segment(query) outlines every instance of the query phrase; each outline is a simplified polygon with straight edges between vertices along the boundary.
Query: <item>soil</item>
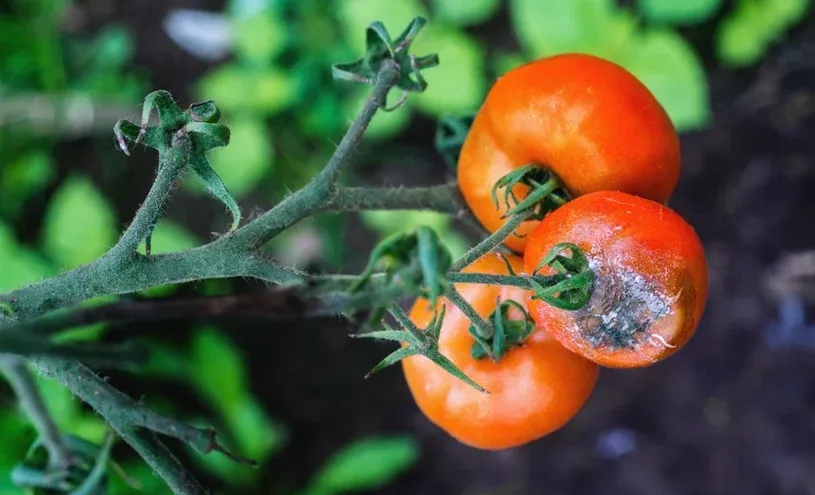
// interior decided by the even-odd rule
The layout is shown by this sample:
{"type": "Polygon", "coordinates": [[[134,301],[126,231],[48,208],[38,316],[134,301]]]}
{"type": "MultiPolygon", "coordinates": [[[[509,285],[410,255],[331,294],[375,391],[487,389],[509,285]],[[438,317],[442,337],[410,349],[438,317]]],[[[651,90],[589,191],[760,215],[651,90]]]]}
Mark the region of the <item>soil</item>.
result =
{"type": "MultiPolygon", "coordinates": [[[[225,324],[248,355],[254,389],[271,416],[290,427],[290,445],[264,468],[264,494],[304,485],[309,475],[335,450],[361,435],[407,432],[419,439],[423,455],[417,467],[377,494],[494,494],[669,495],[692,494],[815,494],[815,327],[806,326],[807,296],[788,284],[788,275],[802,268],[793,265],[782,274],[777,265],[785,256],[815,247],[815,83],[815,16],[811,16],[755,68],[737,71],[717,68],[711,52],[712,29],[709,24],[686,32],[708,65],[713,118],[707,130],[683,135],[684,172],[671,206],[693,223],[706,246],[710,267],[710,299],[697,335],[681,354],[648,369],[628,371],[605,370],[587,407],[564,429],[529,446],[501,453],[480,452],[458,444],[428,422],[416,408],[397,368],[364,381],[363,375],[390,349],[387,345],[347,339],[348,329],[337,319],[297,321],[284,324],[247,321],[225,324]],[[782,303],[788,317],[778,319],[782,303]]],[[[134,28],[138,41],[137,63],[153,73],[152,85],[182,95],[207,66],[183,53],[161,32],[162,11],[149,1],[84,1],[88,31],[110,22],[123,22],[134,28]]],[[[85,140],[59,145],[59,162],[91,171],[117,201],[122,220],[130,217],[151,181],[152,166],[146,157],[125,161],[85,140]]],[[[432,183],[444,180],[445,166],[436,158],[402,167],[376,167],[379,149],[367,147],[359,154],[378,178],[391,183],[432,183]]],[[[416,119],[398,145],[418,150],[415,155],[432,157],[432,122],[416,119]]],[[[207,202],[177,202],[169,213],[195,226],[198,217],[221,211],[207,202]]],[[[149,384],[117,375],[115,381],[134,394],[175,394],[159,383],[149,384]]],[[[220,8],[221,1],[165,0],[161,7],[220,8]]],[[[349,236],[364,254],[373,239],[353,223],[349,236]]],[[[30,208],[22,229],[34,233],[38,211],[30,208]]],[[[360,267],[364,259],[350,260],[349,267],[360,267]]],[[[177,325],[154,330],[177,333],[177,325]]],[[[240,290],[263,290],[258,283],[240,290]]]]}

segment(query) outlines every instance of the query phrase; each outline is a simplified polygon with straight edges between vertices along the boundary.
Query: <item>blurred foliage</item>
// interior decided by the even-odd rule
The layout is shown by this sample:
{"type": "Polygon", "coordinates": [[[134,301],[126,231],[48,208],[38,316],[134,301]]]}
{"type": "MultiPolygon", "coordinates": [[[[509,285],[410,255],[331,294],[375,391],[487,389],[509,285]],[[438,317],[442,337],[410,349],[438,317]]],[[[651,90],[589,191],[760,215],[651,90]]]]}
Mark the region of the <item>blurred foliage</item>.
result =
{"type": "MultiPolygon", "coordinates": [[[[710,119],[707,76],[695,48],[676,30],[710,22],[716,29],[716,44],[708,48],[727,69],[753,66],[811,10],[811,0],[635,0],[625,9],[616,0],[337,0],[329,4],[323,0],[227,0],[224,13],[206,16],[207,29],[194,29],[203,17],[176,15],[166,28],[174,40],[196,57],[209,47],[208,61],[230,54],[191,85],[195,99],[216,99],[232,129],[232,145],[212,153],[212,164],[234,195],[266,202],[302,185],[322,165],[367,96],[367,89],[332,82],[330,64],[355,58],[363,46],[365,25],[378,18],[392,31],[421,14],[431,21],[414,45],[417,53],[438,52],[442,65],[427,72],[428,92],[409,96],[405,111],[378,114],[365,138],[374,143],[398,138],[414,122],[475,112],[496,76],[538,57],[572,51],[589,52],[613,60],[632,71],[656,94],[681,132],[703,128],[710,119]]],[[[134,67],[135,39],[125,26],[108,25],[92,35],[71,32],[70,10],[83,7],[68,0],[10,0],[0,12],[0,291],[21,286],[95,258],[113,243],[122,225],[112,203],[116,191],[103,191],[89,175],[74,169],[61,181],[53,155],[53,145],[79,127],[88,137],[100,132],[80,119],[88,107],[121,105],[134,108],[150,87],[146,72],[134,67]],[[14,228],[27,204],[45,193],[53,187],[36,245],[23,244],[14,228]],[[53,125],[32,124],[44,115],[52,115],[53,125]],[[25,112],[9,115],[8,108],[24,108],[25,112]],[[55,125],[63,117],[69,127],[55,125]]],[[[245,358],[221,330],[202,326],[183,350],[155,343],[152,363],[144,377],[187,385],[211,413],[204,415],[223,433],[227,447],[261,461],[286,453],[287,428],[269,416],[254,396],[245,358]]],[[[416,463],[419,448],[413,440],[399,436],[358,439],[329,458],[302,490],[303,495],[326,495],[379,488],[416,463]]],[[[271,247],[286,264],[344,264],[347,250],[345,217],[323,216],[283,233],[271,247]]],[[[426,225],[435,228],[454,256],[464,252],[467,243],[444,215],[422,212],[367,212],[360,217],[364,226],[381,236],[426,225]]],[[[46,402],[63,431],[99,443],[104,433],[103,422],[56,382],[38,381],[46,402]]],[[[29,423],[13,406],[9,396],[0,412],[0,473],[7,473],[23,458],[35,435],[29,423]]],[[[238,467],[216,452],[206,456],[189,452],[200,468],[244,490],[258,481],[260,471],[238,467]]],[[[132,484],[140,485],[140,493],[163,494],[168,490],[143,462],[130,459],[121,467],[130,479],[111,475],[111,493],[133,493],[132,484]]],[[[153,236],[153,253],[171,252],[196,246],[202,239],[177,222],[160,221],[153,236]]],[[[230,282],[214,281],[196,287],[201,294],[224,292],[230,282]]],[[[98,338],[103,325],[73,331],[70,338],[98,338]]],[[[0,495],[19,494],[7,476],[0,476],[0,495]]],[[[147,297],[166,296],[177,288],[170,286],[147,290],[147,297]]],[[[189,176],[184,190],[195,195],[204,189],[189,176]]],[[[169,411],[184,410],[184,403],[162,403],[169,411]]],[[[110,129],[104,127],[101,141],[110,148],[110,129]]],[[[390,94],[391,104],[401,95],[390,94]]]]}

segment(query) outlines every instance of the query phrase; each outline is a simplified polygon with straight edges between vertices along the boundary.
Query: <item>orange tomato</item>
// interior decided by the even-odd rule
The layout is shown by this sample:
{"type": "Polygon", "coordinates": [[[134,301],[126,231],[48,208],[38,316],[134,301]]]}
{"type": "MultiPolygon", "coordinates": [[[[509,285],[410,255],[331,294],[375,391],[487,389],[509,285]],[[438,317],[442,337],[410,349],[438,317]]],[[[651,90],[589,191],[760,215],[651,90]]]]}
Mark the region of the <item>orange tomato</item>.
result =
{"type": "MultiPolygon", "coordinates": [[[[472,379],[491,393],[483,393],[451,375],[423,356],[413,356],[403,360],[403,368],[408,385],[419,407],[430,420],[462,443],[481,449],[497,450],[519,446],[557,430],[577,414],[594,389],[599,369],[596,365],[570,352],[540,328],[536,328],[521,346],[511,348],[498,362],[488,359],[475,360],[470,355],[474,340],[468,331],[470,320],[451,304],[446,303],[447,308],[439,336],[439,350],[472,379]]],[[[477,284],[456,284],[462,295],[482,317],[487,318],[497,308],[497,301],[515,300],[525,308],[530,294],[520,288],[477,284]]],[[[497,254],[488,254],[467,267],[464,271],[507,275],[506,267],[497,254]]],[[[435,315],[427,300],[418,299],[410,312],[410,319],[421,328],[426,328],[435,315]]],[[[521,258],[509,257],[514,270],[521,270],[521,258]]],[[[447,301],[441,299],[438,308],[447,301]]]]}
{"type": "Polygon", "coordinates": [[[567,348],[603,366],[621,368],[644,367],[668,357],[688,342],[698,326],[707,299],[707,266],[702,244],[691,226],[679,215],[662,204],[624,193],[607,191],[589,194],[573,200],[549,214],[531,235],[524,258],[526,273],[533,273],[540,261],[556,244],[564,242],[576,244],[583,250],[595,275],[591,297],[584,308],[574,311],[560,310],[538,300],[530,302],[531,316],[567,348]]]}
{"type": "MultiPolygon", "coordinates": [[[[598,57],[582,54],[564,54],[539,60],[512,70],[496,81],[478,113],[461,150],[458,165],[458,179],[462,194],[476,217],[491,233],[500,228],[505,220],[500,217],[508,210],[503,204],[497,209],[492,200],[491,191],[496,181],[516,168],[531,164],[547,168],[559,178],[567,191],[574,197],[602,190],[617,190],[665,203],[673,191],[680,175],[680,147],[675,129],[665,111],[645,86],[622,67],[598,57]]],[[[536,220],[523,223],[516,232],[519,236],[510,236],[505,243],[515,251],[523,253],[527,239],[521,236],[534,230],[536,220]]],[[[528,188],[520,185],[513,191],[522,199],[528,188]]]]}

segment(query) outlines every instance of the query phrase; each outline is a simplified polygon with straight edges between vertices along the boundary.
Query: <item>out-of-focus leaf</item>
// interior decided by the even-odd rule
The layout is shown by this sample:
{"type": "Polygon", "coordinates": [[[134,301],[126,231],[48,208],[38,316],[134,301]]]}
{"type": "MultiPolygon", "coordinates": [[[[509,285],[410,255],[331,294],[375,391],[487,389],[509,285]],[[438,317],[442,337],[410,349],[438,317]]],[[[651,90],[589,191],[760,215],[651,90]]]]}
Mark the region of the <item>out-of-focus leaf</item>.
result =
{"type": "Polygon", "coordinates": [[[516,34],[523,47],[536,57],[574,51],[600,55],[607,51],[614,51],[617,41],[609,38],[609,34],[618,30],[613,25],[620,22],[619,13],[613,0],[574,0],[565,2],[561,0],[512,0],[510,14],[516,34]]]}
{"type": "MultiPolygon", "coordinates": [[[[356,52],[361,54],[364,46],[366,28],[372,21],[381,21],[394,39],[416,16],[427,17],[427,12],[418,0],[403,0],[393,1],[371,0],[340,0],[336,3],[338,7],[338,16],[343,23],[348,43],[356,52]]],[[[416,39],[418,40],[426,35],[426,29],[416,39]]],[[[426,54],[417,52],[414,48],[415,53],[420,56],[426,54]]],[[[428,70],[425,74],[432,72],[428,70]]]]}
{"type": "Polygon", "coordinates": [[[720,60],[726,65],[733,67],[744,67],[757,62],[776,41],[790,28],[801,20],[811,9],[811,0],[740,0],[736,8],[722,21],[717,34],[717,53],[720,60]]]}
{"type": "Polygon", "coordinates": [[[54,268],[36,253],[18,244],[13,232],[9,227],[0,222],[0,291],[11,290],[40,280],[54,274],[54,268]]]}
{"type": "Polygon", "coordinates": [[[274,115],[288,107],[293,101],[297,93],[296,82],[288,73],[275,67],[255,68],[246,68],[233,64],[227,64],[219,67],[205,76],[199,82],[198,93],[202,99],[214,99],[225,113],[236,115],[240,113],[247,113],[266,116],[274,115]]]}
{"type": "MultiPolygon", "coordinates": [[[[177,252],[192,248],[199,244],[198,240],[195,235],[182,226],[168,219],[160,219],[157,223],[152,236],[151,250],[152,254],[161,254],[177,252]]],[[[144,242],[143,241],[138,250],[144,255],[144,242]]]]}
{"type": "MultiPolygon", "coordinates": [[[[151,248],[151,254],[160,254],[177,252],[195,247],[199,244],[198,239],[184,227],[170,220],[160,218],[152,235],[151,248]]],[[[175,284],[153,287],[143,292],[150,297],[161,297],[171,294],[178,286],[175,284]]],[[[139,248],[140,253],[145,253],[144,240],[139,248]]],[[[189,175],[188,179],[194,178],[189,175]]],[[[189,180],[184,183],[192,182],[189,180]]]]}
{"type": "Polygon", "coordinates": [[[273,422],[259,404],[251,396],[247,395],[245,400],[233,409],[232,413],[228,419],[228,424],[236,439],[239,448],[242,454],[262,463],[272,454],[278,450],[285,444],[287,433],[284,427],[273,422]]]}
{"type": "Polygon", "coordinates": [[[235,49],[237,56],[260,66],[269,65],[272,59],[280,53],[285,47],[288,35],[284,21],[276,15],[274,10],[268,9],[249,18],[242,18],[233,22],[235,49]]]}
{"type": "Polygon", "coordinates": [[[431,4],[436,18],[442,20],[458,25],[467,26],[482,23],[488,20],[496,13],[501,4],[501,0],[432,0],[431,4]]]}
{"type": "Polygon", "coordinates": [[[52,198],[45,216],[43,247],[45,252],[63,268],[72,268],[91,261],[103,253],[114,244],[117,237],[117,219],[111,206],[88,179],[75,174],[64,181],[52,198]]]}
{"type": "MultiPolygon", "coordinates": [[[[264,121],[260,118],[244,117],[238,117],[229,120],[231,135],[229,146],[213,150],[210,154],[211,164],[223,181],[230,193],[239,198],[244,196],[257,187],[264,176],[270,173],[274,167],[274,154],[271,141],[271,135],[264,121]]],[[[194,190],[202,193],[205,191],[201,180],[196,180],[185,181],[194,190]]]]}
{"type": "Polygon", "coordinates": [[[110,495],[131,495],[135,494],[166,495],[172,495],[171,491],[159,476],[156,476],[153,470],[144,461],[140,460],[130,461],[122,465],[122,470],[127,476],[127,480],[117,475],[113,475],[109,476],[110,485],[109,490],[110,495]]]}
{"type": "Polygon", "coordinates": [[[414,41],[413,48],[417,54],[437,53],[442,62],[439,66],[422,72],[428,83],[427,89],[415,97],[418,108],[425,113],[437,117],[446,114],[459,114],[472,112],[478,108],[486,92],[485,67],[485,51],[474,38],[460,31],[431,25],[414,41]]]}
{"type": "Polygon", "coordinates": [[[130,32],[126,27],[113,25],[107,27],[97,35],[94,41],[92,62],[93,66],[96,70],[118,70],[127,62],[132,58],[134,51],[134,43],[130,32]]]}
{"type": "Polygon", "coordinates": [[[191,343],[190,365],[193,372],[191,377],[198,392],[216,409],[224,416],[229,416],[232,407],[241,404],[247,394],[247,390],[245,364],[242,356],[232,341],[216,328],[209,326],[203,326],[195,333],[191,343]]]}
{"type": "Polygon", "coordinates": [[[314,477],[306,493],[312,495],[328,495],[381,488],[413,466],[419,458],[419,447],[411,437],[372,437],[358,440],[335,454],[328,460],[314,477]]]}
{"type": "Polygon", "coordinates": [[[36,149],[0,167],[0,195],[2,199],[0,203],[0,212],[9,215],[16,215],[23,202],[41,190],[53,180],[54,174],[54,166],[50,155],[42,150],[36,149]]]}
{"type": "MultiPolygon", "coordinates": [[[[377,112],[373,119],[364,136],[367,139],[386,139],[392,137],[405,129],[410,121],[410,113],[409,109],[412,105],[410,101],[416,95],[408,95],[408,104],[404,107],[391,112],[377,112]]],[[[361,85],[354,88],[356,90],[348,98],[346,106],[346,116],[348,121],[353,120],[364,105],[368,98],[370,93],[370,89],[361,85]]],[[[400,90],[392,90],[388,96],[388,105],[391,106],[395,104],[401,96],[400,90]]]]}
{"type": "Polygon", "coordinates": [[[694,24],[702,22],[708,19],[718,11],[724,0],[638,0],[638,7],[640,11],[649,22],[656,23],[681,24],[694,24]]]}
{"type": "Polygon", "coordinates": [[[494,72],[498,77],[512,70],[525,64],[530,61],[525,55],[518,53],[497,53],[493,62],[494,72]]]}
{"type": "Polygon", "coordinates": [[[688,43],[679,34],[669,30],[653,30],[645,32],[637,44],[637,49],[625,63],[628,69],[634,74],[648,87],[663,106],[679,131],[698,129],[706,125],[709,119],[709,108],[707,80],[701,63],[688,43]]]}

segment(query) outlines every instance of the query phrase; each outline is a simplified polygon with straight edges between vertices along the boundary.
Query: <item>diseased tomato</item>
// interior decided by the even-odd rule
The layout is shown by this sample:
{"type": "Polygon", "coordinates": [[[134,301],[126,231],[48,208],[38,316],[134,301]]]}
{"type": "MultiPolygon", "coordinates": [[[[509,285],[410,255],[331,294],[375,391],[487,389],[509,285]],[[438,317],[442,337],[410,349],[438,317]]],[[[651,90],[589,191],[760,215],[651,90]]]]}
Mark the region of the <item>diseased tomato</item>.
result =
{"type": "MultiPolygon", "coordinates": [[[[587,305],[576,311],[561,310],[538,300],[530,302],[531,316],[567,348],[601,365],[620,368],[628,368],[648,366],[671,355],[688,342],[699,324],[707,299],[707,266],[702,244],[691,226],[678,214],[661,204],[621,192],[596,192],[573,200],[548,215],[530,237],[524,259],[526,272],[532,274],[541,260],[554,245],[564,242],[574,243],[583,250],[595,275],[591,297],[587,305]]],[[[546,276],[548,268],[538,273],[546,276]]]]}
{"type": "MultiPolygon", "coordinates": [[[[403,359],[403,368],[408,385],[419,407],[430,420],[462,443],[482,449],[496,450],[520,446],[559,429],[576,415],[590,395],[596,383],[599,368],[593,363],[570,352],[540,328],[536,328],[521,346],[513,347],[497,362],[489,358],[477,360],[470,356],[474,341],[468,330],[471,322],[454,306],[442,298],[439,305],[446,304],[446,311],[439,337],[440,351],[472,379],[491,393],[483,393],[451,375],[425,357],[418,355],[403,359]]],[[[499,301],[515,300],[525,308],[530,293],[514,287],[473,284],[456,284],[462,295],[483,318],[489,317],[496,308],[499,301]]],[[[488,254],[467,267],[464,271],[493,274],[509,274],[498,254],[488,254]]],[[[427,300],[418,299],[410,312],[410,319],[421,328],[426,328],[435,315],[427,300]]],[[[508,258],[514,270],[521,270],[522,260],[513,256],[508,258]]]]}
{"type": "MultiPolygon", "coordinates": [[[[680,175],[680,148],[676,131],[665,111],[645,86],[622,67],[598,57],[582,54],[565,54],[538,60],[510,71],[495,83],[478,113],[462,148],[458,164],[458,179],[462,194],[476,217],[492,233],[506,221],[500,217],[508,210],[503,203],[497,210],[491,195],[493,186],[501,177],[522,166],[534,164],[550,169],[573,197],[603,190],[617,190],[665,203],[673,191],[680,175]]],[[[526,237],[510,236],[505,244],[523,254],[526,237]]],[[[529,220],[516,230],[518,234],[530,233],[538,222],[529,220]]],[[[519,198],[524,198],[528,187],[519,184],[514,190],[519,198]]]]}

